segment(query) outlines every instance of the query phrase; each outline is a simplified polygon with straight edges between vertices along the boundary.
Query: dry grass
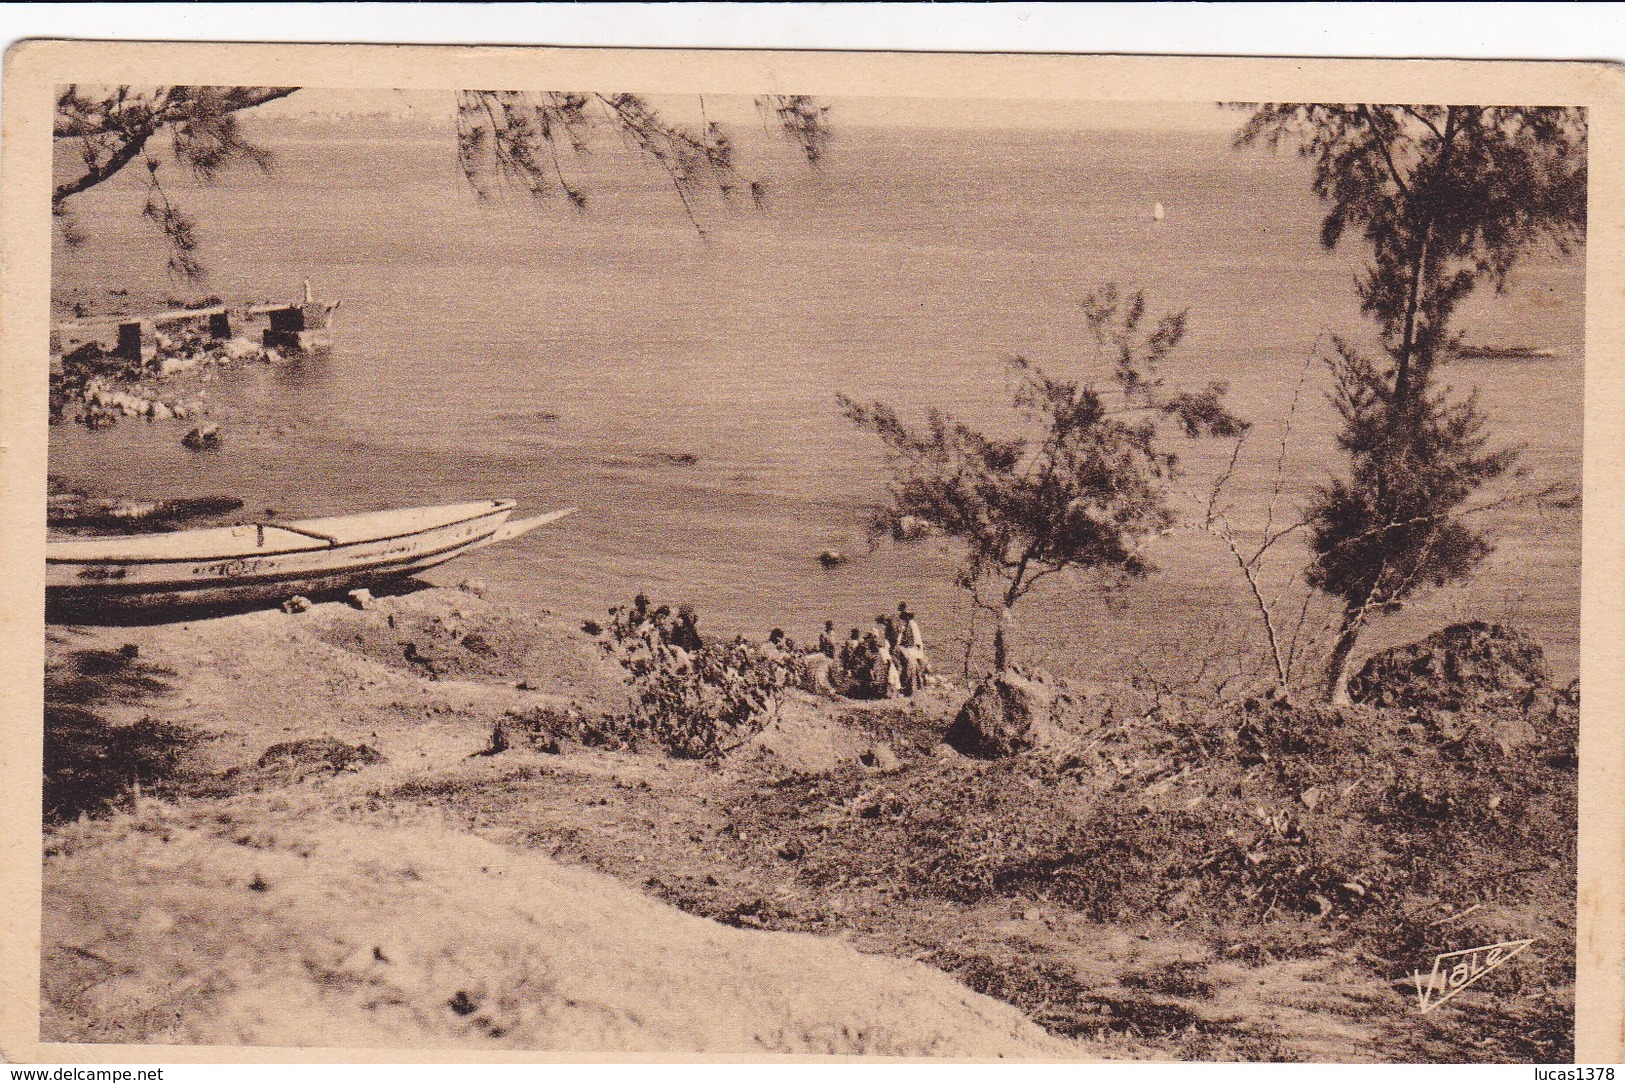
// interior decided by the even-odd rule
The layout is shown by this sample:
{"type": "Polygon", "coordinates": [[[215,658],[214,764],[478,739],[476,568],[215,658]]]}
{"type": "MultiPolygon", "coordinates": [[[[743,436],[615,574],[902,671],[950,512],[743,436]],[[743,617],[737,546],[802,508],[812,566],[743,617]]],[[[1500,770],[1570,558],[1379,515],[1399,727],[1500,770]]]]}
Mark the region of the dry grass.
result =
{"type": "MultiPolygon", "coordinates": [[[[570,724],[498,749],[492,729],[517,717],[590,723],[614,696],[603,669],[588,669],[588,695],[569,696],[575,667],[602,664],[585,638],[553,625],[549,661],[526,653],[523,618],[458,593],[435,591],[363,612],[322,605],[305,615],[249,614],[203,624],[67,636],[53,651],[118,651],[114,639],[138,635],[156,683],[63,662],[77,696],[117,726],[148,718],[210,735],[175,754],[172,795],[195,795],[170,814],[200,826],[218,811],[251,838],[287,835],[319,849],[328,837],[410,840],[429,816],[443,862],[464,846],[515,863],[551,858],[610,874],[645,906],[661,900],[741,937],[772,929],[815,933],[878,955],[919,960],[1020,1011],[1078,1054],[1260,1060],[1561,1060],[1572,1054],[1576,711],[1564,694],[1541,694],[1516,710],[1200,708],[1162,698],[1059,750],[992,762],[967,760],[938,743],[960,697],[947,691],[905,703],[843,704],[792,693],[768,729],[717,765],[594,747],[570,724]],[[1443,1008],[1422,1017],[1406,975],[1439,952],[1529,935],[1538,945],[1443,1008]],[[434,649],[450,652],[472,632],[496,647],[460,675],[422,673],[398,651],[400,634],[450,619],[458,632],[434,649]],[[267,703],[263,681],[278,681],[278,703],[267,703]]],[[[72,992],[79,948],[107,955],[75,930],[100,927],[119,950],[138,952],[142,905],[134,896],[95,913],[85,909],[102,882],[148,883],[171,851],[129,818],[57,828],[46,839],[57,1032],[92,1036],[180,1026],[187,1037],[224,1024],[215,984],[240,980],[239,957],[210,973],[174,1024],[135,1020],[134,1007],[72,992]]],[[[209,868],[174,912],[215,908],[312,945],[340,931],[267,905],[287,876],[209,828],[209,868]],[[231,886],[259,874],[268,892],[231,886]]],[[[407,928],[455,956],[486,936],[480,921],[421,922],[443,889],[487,923],[510,924],[483,875],[390,896],[370,929],[407,928]]],[[[545,1026],[504,1008],[495,1038],[476,1021],[494,993],[467,982],[414,1004],[424,1041],[547,1042],[545,1026]]],[[[209,968],[186,954],[226,944],[165,934],[152,959],[183,984],[209,968]]],[[[334,908],[354,910],[370,896],[348,869],[321,865],[334,908]]],[[[577,1031],[568,1040],[642,1049],[632,1031],[577,1031]]],[[[263,997],[250,1034],[289,1026],[263,997]]],[[[616,965],[614,952],[579,962],[582,973],[616,965]]],[[[378,1017],[361,1014],[346,1022],[364,1036],[378,1017]]],[[[661,1042],[698,1040],[662,1030],[661,1042]]]]}

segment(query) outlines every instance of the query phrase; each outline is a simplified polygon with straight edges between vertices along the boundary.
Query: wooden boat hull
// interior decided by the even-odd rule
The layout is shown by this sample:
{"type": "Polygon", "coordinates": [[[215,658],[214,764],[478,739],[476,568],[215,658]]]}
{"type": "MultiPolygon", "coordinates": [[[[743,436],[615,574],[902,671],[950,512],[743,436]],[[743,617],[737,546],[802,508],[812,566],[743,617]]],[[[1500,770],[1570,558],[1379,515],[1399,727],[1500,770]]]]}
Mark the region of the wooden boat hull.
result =
{"type": "Polygon", "coordinates": [[[509,500],[476,503],[295,522],[251,525],[175,534],[63,541],[47,545],[47,604],[58,611],[220,606],[282,601],[295,595],[322,595],[419,573],[498,539],[515,505],[509,500]]]}

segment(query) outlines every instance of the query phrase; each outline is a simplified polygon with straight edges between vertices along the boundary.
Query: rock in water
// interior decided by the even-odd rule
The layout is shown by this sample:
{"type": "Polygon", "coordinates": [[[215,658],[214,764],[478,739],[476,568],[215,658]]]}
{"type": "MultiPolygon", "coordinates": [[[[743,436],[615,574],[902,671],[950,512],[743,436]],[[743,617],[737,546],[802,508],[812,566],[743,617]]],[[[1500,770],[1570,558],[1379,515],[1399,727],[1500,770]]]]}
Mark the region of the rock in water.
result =
{"type": "Polygon", "coordinates": [[[198,450],[216,448],[221,444],[221,436],[217,425],[209,424],[193,428],[188,431],[182,439],[183,445],[189,449],[198,450]]]}
{"type": "Polygon", "coordinates": [[[1550,678],[1539,643],[1516,630],[1478,620],[1449,626],[1417,643],[1394,648],[1371,657],[1348,684],[1353,702],[1381,707],[1419,707],[1457,711],[1496,707],[1520,707],[1550,687],[1550,678]]]}

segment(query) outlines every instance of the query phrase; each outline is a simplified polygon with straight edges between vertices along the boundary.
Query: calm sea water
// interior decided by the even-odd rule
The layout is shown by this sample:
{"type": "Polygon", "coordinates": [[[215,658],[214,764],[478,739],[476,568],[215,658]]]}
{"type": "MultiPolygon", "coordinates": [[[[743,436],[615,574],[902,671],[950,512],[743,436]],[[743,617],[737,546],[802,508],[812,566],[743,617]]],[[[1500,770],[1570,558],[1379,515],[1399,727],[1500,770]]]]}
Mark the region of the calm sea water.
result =
{"type": "MultiPolygon", "coordinates": [[[[1167,376],[1172,385],[1228,379],[1238,412],[1258,422],[1226,496],[1239,530],[1282,521],[1335,466],[1324,367],[1305,363],[1329,331],[1367,339],[1350,290],[1358,252],[1326,254],[1316,246],[1317,208],[1298,160],[1230,150],[1226,135],[845,129],[822,171],[769,160],[778,182],[766,213],[701,208],[702,238],[655,176],[615,154],[595,161],[591,212],[476,202],[456,175],[449,132],[369,138],[361,124],[322,133],[264,122],[259,136],[280,155],[274,176],[238,174],[212,190],[176,189],[204,229],[210,291],[232,300],[292,297],[307,278],[322,298],[343,300],[331,356],[223,375],[208,392],[228,437],[219,453],[183,452],[178,425],[127,422],[104,434],[66,425],[52,431],[52,473],[91,490],[147,497],[226,492],[289,517],[486,497],[515,497],[527,511],[578,504],[579,517],[432,572],[438,582],[481,577],[507,598],[584,618],[639,591],[697,605],[705,629],[762,636],[774,625],[810,637],[827,615],[845,631],[908,598],[936,643],[939,668],[958,669],[971,613],[951,582],[954,555],[938,543],[868,550],[862,524],[886,477],[877,445],[840,418],[835,391],[919,411],[930,402],[997,426],[1009,404],[1002,361],[1016,352],[1063,372],[1104,373],[1085,336],[1077,301],[1102,281],[1145,285],[1156,309],[1190,309],[1191,333],[1167,376]],[[827,571],[814,558],[827,547],[852,555],[848,565],[827,571]],[[1297,392],[1298,405],[1283,456],[1282,426],[1297,392]]],[[[1088,675],[1146,666],[1174,678],[1222,661],[1255,632],[1222,548],[1179,534],[1157,544],[1162,571],[1107,606],[1085,582],[1058,583],[1018,612],[1017,656],[1088,675]]],[[[1476,342],[1554,349],[1549,360],[1455,363],[1449,382],[1478,390],[1500,441],[1524,445],[1533,482],[1579,482],[1583,376],[1583,260],[1533,260],[1504,295],[1475,298],[1461,323],[1476,342]]],[[[1539,636],[1563,676],[1578,667],[1579,513],[1511,509],[1484,516],[1500,548],[1471,585],[1439,592],[1370,632],[1371,649],[1470,616],[1514,621],[1539,636]]],[[[108,301],[107,290],[128,289],[132,308],[192,289],[163,278],[163,253],[137,215],[143,195],[133,179],[90,192],[77,212],[93,242],[55,257],[56,300],[108,301]]],[[[1230,448],[1190,448],[1186,507],[1214,478],[1230,448]]],[[[1300,547],[1274,553],[1268,578],[1279,585],[1303,561],[1300,547]]]]}

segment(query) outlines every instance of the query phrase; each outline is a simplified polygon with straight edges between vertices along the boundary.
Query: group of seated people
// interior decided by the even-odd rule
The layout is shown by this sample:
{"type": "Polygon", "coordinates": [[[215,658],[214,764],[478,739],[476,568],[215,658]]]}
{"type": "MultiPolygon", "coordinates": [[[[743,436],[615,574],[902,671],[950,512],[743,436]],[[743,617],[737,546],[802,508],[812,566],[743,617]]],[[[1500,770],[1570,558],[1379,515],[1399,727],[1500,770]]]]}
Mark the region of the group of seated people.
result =
{"type": "MultiPolygon", "coordinates": [[[[772,629],[765,650],[783,661],[797,684],[805,682],[809,688],[824,681],[811,679],[820,670],[827,675],[827,686],[850,698],[887,698],[912,695],[923,687],[931,671],[918,621],[906,602],[898,604],[896,616],[881,614],[867,633],[853,627],[847,639],[838,643],[833,620],[826,620],[815,649],[803,650],[781,628],[772,629]],[[817,662],[820,654],[830,661],[817,662]]],[[[647,596],[639,593],[630,607],[613,607],[608,633],[624,663],[635,671],[657,668],[684,671],[703,645],[696,612],[687,604],[674,611],[667,605],[652,607],[647,596]]]]}
{"type": "Polygon", "coordinates": [[[698,629],[698,615],[691,606],[681,605],[674,613],[670,606],[663,604],[652,609],[647,595],[639,593],[630,607],[616,606],[610,610],[611,622],[608,632],[623,654],[640,647],[646,653],[648,663],[685,667],[704,644],[698,629]]]}
{"type": "Polygon", "coordinates": [[[896,616],[881,614],[867,633],[853,627],[845,641],[837,643],[834,621],[826,621],[818,642],[818,652],[833,660],[829,682],[844,694],[856,698],[890,698],[896,696],[912,696],[924,686],[931,671],[918,621],[906,603],[899,603],[896,616]]]}

